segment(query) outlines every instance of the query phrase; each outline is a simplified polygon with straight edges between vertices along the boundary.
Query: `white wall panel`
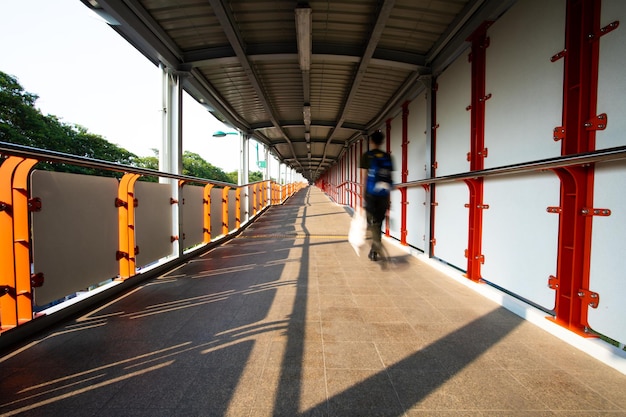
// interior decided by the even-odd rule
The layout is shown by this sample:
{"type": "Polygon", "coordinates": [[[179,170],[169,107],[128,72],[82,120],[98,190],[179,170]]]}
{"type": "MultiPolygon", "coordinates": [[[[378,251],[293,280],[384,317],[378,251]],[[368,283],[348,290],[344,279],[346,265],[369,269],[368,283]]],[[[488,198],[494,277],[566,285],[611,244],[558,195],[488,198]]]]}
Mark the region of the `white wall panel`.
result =
{"type": "Polygon", "coordinates": [[[210,192],[211,196],[211,206],[210,210],[211,218],[211,241],[218,237],[222,235],[222,214],[223,210],[222,203],[222,197],[223,189],[221,188],[213,187],[210,192]]]}
{"type": "Polygon", "coordinates": [[[426,194],[425,190],[421,187],[408,188],[407,195],[408,201],[409,203],[407,207],[407,236],[406,240],[409,245],[421,250],[425,252],[425,244],[426,222],[425,218],[426,214],[426,206],[425,202],[426,194]]]}
{"type": "MultiPolygon", "coordinates": [[[[391,154],[394,166],[394,171],[392,176],[394,185],[401,181],[402,155],[402,114],[400,113],[391,121],[391,131],[390,138],[386,139],[390,141],[391,154]]],[[[389,221],[390,235],[399,240],[401,236],[401,192],[397,189],[391,192],[391,205],[389,213],[390,219],[389,221]]],[[[381,149],[386,150],[386,148],[384,144],[381,149]]]]}
{"type": "Polygon", "coordinates": [[[470,104],[471,94],[471,69],[467,59],[468,54],[464,53],[448,68],[437,79],[437,123],[439,127],[436,133],[436,160],[438,165],[437,176],[442,176],[469,171],[469,163],[467,159],[467,153],[470,149],[470,112],[465,109],[470,104]]]}
{"type": "MultiPolygon", "coordinates": [[[[422,93],[409,105],[408,126],[408,181],[424,179],[429,175],[427,164],[430,158],[430,152],[427,146],[426,139],[426,133],[430,124],[427,118],[427,97],[426,93],[422,93]]],[[[421,187],[414,187],[407,190],[407,198],[408,202],[407,211],[407,235],[406,239],[408,244],[423,251],[425,250],[425,244],[424,239],[426,227],[426,212],[425,199],[426,195],[425,190],[421,187]]],[[[400,164],[398,169],[402,169],[400,164]]]]}
{"type": "Polygon", "coordinates": [[[626,269],[626,195],[623,188],[626,181],[626,161],[596,164],[594,184],[594,208],[606,208],[611,210],[611,215],[607,217],[593,216],[590,280],[590,290],[598,293],[600,297],[600,302],[597,309],[589,308],[589,323],[593,329],[623,343],[626,342],[626,309],[623,304],[626,299],[626,280],[624,276],[626,269]]]}
{"type": "Polygon", "coordinates": [[[597,114],[606,113],[608,117],[607,129],[596,132],[596,148],[601,149],[626,145],[626,117],[624,117],[624,109],[626,109],[626,86],[625,79],[626,57],[626,32],[624,28],[626,21],[626,3],[622,0],[603,0],[600,26],[604,27],[617,20],[621,25],[615,30],[600,38],[600,52],[597,114]]]}
{"type": "Polygon", "coordinates": [[[199,244],[203,242],[204,237],[203,232],[204,227],[203,220],[204,215],[203,197],[204,187],[200,186],[186,185],[182,187],[180,197],[183,202],[182,209],[183,213],[182,217],[183,221],[182,234],[184,235],[183,246],[186,249],[199,244]]]}
{"type": "Polygon", "coordinates": [[[228,192],[228,203],[229,219],[228,228],[229,232],[235,230],[236,228],[237,211],[236,208],[236,189],[230,189],[228,192]]]}
{"type": "Polygon", "coordinates": [[[548,206],[559,206],[560,192],[560,183],[556,174],[546,173],[539,173],[520,176],[496,177],[486,179],[484,185],[484,203],[490,207],[483,212],[483,241],[482,252],[486,260],[482,268],[482,277],[549,310],[554,308],[555,292],[547,287],[549,275],[556,275],[559,215],[546,212],[548,206]]]}
{"type": "Polygon", "coordinates": [[[436,186],[436,199],[437,205],[435,208],[435,233],[436,245],[434,251],[434,256],[465,271],[467,268],[467,261],[465,257],[465,251],[468,245],[468,209],[463,206],[469,202],[469,194],[467,185],[462,182],[458,183],[444,183],[436,186]]]}
{"type": "MultiPolygon", "coordinates": [[[[429,122],[427,119],[427,107],[426,94],[422,93],[409,105],[408,126],[408,181],[424,179],[428,176],[427,162],[430,158],[430,152],[427,147],[426,138],[429,122]]],[[[400,164],[398,169],[402,169],[400,164]]]]}
{"type": "Polygon", "coordinates": [[[31,175],[31,195],[42,200],[42,211],[32,213],[33,251],[33,264],[34,272],[44,274],[45,282],[43,286],[35,289],[35,304],[42,306],[119,275],[119,264],[115,256],[118,246],[118,209],[114,206],[118,188],[118,180],[110,178],[35,170],[31,175]]]}
{"type": "Polygon", "coordinates": [[[565,0],[526,0],[518,2],[488,30],[491,45],[487,48],[486,69],[486,94],[493,94],[486,102],[485,117],[485,146],[488,150],[488,156],[485,160],[485,168],[541,159],[560,155],[561,143],[553,141],[553,129],[562,124],[563,59],[552,63],[550,58],[564,48],[565,18],[565,0]]]}
{"type": "Polygon", "coordinates": [[[136,257],[136,262],[138,267],[150,264],[172,254],[173,250],[171,237],[175,234],[172,229],[172,186],[168,184],[153,183],[138,181],[135,185],[135,195],[138,201],[138,205],[135,210],[135,222],[136,244],[139,248],[139,252],[136,257]]]}

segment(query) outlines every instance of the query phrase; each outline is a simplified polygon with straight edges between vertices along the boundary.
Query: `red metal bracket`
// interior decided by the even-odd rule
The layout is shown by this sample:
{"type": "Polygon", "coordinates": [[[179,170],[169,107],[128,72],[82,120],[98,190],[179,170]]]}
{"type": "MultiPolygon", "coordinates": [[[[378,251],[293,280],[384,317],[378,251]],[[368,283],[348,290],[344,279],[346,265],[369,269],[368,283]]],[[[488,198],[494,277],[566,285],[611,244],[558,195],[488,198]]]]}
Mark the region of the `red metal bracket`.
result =
{"type": "Polygon", "coordinates": [[[127,207],[127,203],[121,199],[117,197],[116,196],[114,204],[116,208],[123,207],[127,207]]]}
{"type": "Polygon", "coordinates": [[[581,210],[581,214],[585,216],[610,216],[611,214],[611,210],[609,209],[595,208],[592,209],[588,208],[584,208],[581,210]]]}
{"type": "Polygon", "coordinates": [[[548,282],[548,286],[549,288],[554,290],[558,289],[559,285],[559,279],[556,277],[550,274],[548,282]]]}
{"type": "Polygon", "coordinates": [[[593,33],[588,35],[589,40],[592,41],[598,40],[601,37],[611,32],[619,27],[619,21],[615,21],[602,28],[601,28],[599,32],[593,33]]]}
{"type": "Polygon", "coordinates": [[[117,250],[119,251],[116,251],[116,260],[127,259],[129,258],[129,254],[125,252],[121,251],[117,250]]]}
{"type": "Polygon", "coordinates": [[[561,207],[549,206],[551,207],[547,207],[547,212],[550,213],[559,214],[562,212],[562,208],[561,207]]]}
{"type": "Polygon", "coordinates": [[[35,197],[28,200],[28,210],[31,212],[37,212],[41,211],[42,207],[42,202],[40,198],[39,197],[35,197]]]}
{"type": "MultiPolygon", "coordinates": [[[[477,205],[476,208],[479,209],[489,209],[489,205],[488,204],[484,204],[482,205],[477,205]]],[[[469,208],[471,204],[467,203],[463,205],[465,208],[469,208]]]]}
{"type": "Polygon", "coordinates": [[[0,201],[0,212],[3,211],[10,211],[10,204],[3,202],[0,201]]]}
{"type": "MultiPolygon", "coordinates": [[[[478,152],[479,157],[481,156],[484,158],[488,157],[488,148],[484,148],[484,149],[478,152]]],[[[471,161],[471,152],[468,152],[467,155],[467,161],[471,161]]]]}
{"type": "Polygon", "coordinates": [[[555,62],[560,59],[565,57],[567,52],[566,50],[563,50],[559,52],[551,57],[551,62],[555,62]]]}
{"type": "Polygon", "coordinates": [[[179,240],[179,237],[177,236],[171,236],[170,241],[171,239],[171,243],[175,242],[175,241],[179,240]]]}
{"type": "Polygon", "coordinates": [[[600,298],[598,293],[587,290],[581,289],[578,292],[578,296],[583,299],[583,302],[593,308],[597,308],[598,307],[600,298]]]}
{"type": "Polygon", "coordinates": [[[585,123],[584,124],[585,127],[587,131],[593,130],[605,130],[608,122],[608,118],[605,112],[596,116],[585,123]]]}
{"type": "Polygon", "coordinates": [[[559,127],[555,127],[553,133],[554,131],[553,139],[555,142],[561,140],[563,140],[565,137],[565,128],[562,126],[557,126],[559,127]]]}
{"type": "Polygon", "coordinates": [[[177,199],[171,198],[170,199],[170,204],[178,204],[179,201],[177,199]]]}
{"type": "Polygon", "coordinates": [[[483,102],[489,100],[492,96],[492,94],[490,93],[485,96],[478,99],[479,102],[483,102]]]}
{"type": "MultiPolygon", "coordinates": [[[[484,264],[485,260],[485,256],[481,254],[482,255],[478,255],[474,258],[479,261],[480,261],[481,264],[484,264]]],[[[465,258],[468,258],[468,249],[465,249],[464,254],[465,254],[465,258]]]]}

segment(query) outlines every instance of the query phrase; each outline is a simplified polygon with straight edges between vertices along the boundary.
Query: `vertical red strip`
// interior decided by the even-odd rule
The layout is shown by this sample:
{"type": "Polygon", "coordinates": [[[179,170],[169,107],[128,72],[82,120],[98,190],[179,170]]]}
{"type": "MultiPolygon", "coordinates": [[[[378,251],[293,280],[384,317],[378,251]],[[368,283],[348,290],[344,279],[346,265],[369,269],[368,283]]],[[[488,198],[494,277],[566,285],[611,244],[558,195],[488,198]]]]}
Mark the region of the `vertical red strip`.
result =
{"type": "MultiPolygon", "coordinates": [[[[592,216],[581,215],[583,208],[593,208],[593,190],[594,170],[593,166],[567,168],[556,170],[561,182],[561,213],[559,219],[559,230],[557,264],[557,280],[555,312],[557,322],[573,331],[583,334],[588,326],[588,302],[578,294],[584,293],[589,289],[591,246],[592,216]]],[[[585,129],[584,124],[596,115],[599,53],[599,42],[601,2],[590,0],[571,0],[567,2],[566,18],[563,111],[563,128],[565,133],[562,142],[562,156],[595,150],[595,131],[585,129]]]]}
{"type": "MultiPolygon", "coordinates": [[[[485,109],[485,101],[487,97],[485,89],[486,57],[486,52],[489,42],[486,31],[493,22],[485,22],[467,39],[472,43],[471,56],[471,112],[470,151],[469,158],[471,171],[484,169],[485,148],[484,143],[485,109]]],[[[473,281],[479,281],[481,277],[481,266],[484,261],[482,250],[483,188],[483,178],[465,180],[469,188],[469,225],[468,230],[467,269],[466,276],[473,281]]]]}
{"type": "MultiPolygon", "coordinates": [[[[404,102],[402,108],[403,109],[402,116],[402,161],[401,182],[404,183],[408,181],[408,120],[409,110],[408,108],[409,102],[404,102]]],[[[401,197],[401,218],[400,243],[403,245],[407,245],[407,207],[408,203],[407,192],[407,187],[400,187],[401,197]]]]}
{"type": "MultiPolygon", "coordinates": [[[[386,151],[391,154],[391,125],[392,119],[388,119],[386,122],[386,151]]],[[[389,222],[389,218],[388,214],[386,219],[385,226],[385,234],[386,236],[390,236],[389,222]]]]}

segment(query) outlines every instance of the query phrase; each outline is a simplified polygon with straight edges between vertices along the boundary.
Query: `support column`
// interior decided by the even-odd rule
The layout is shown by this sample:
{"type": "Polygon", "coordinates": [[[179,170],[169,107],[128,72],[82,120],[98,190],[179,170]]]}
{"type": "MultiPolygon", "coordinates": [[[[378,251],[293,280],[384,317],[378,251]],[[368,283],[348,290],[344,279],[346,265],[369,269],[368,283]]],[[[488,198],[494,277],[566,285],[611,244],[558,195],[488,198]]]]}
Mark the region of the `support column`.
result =
{"type": "MultiPolygon", "coordinates": [[[[598,308],[599,295],[589,290],[593,205],[594,165],[589,166],[566,168],[555,170],[561,181],[561,191],[557,261],[557,276],[550,279],[550,286],[556,290],[556,322],[579,334],[584,334],[588,328],[588,307],[598,308]]],[[[567,2],[566,20],[565,51],[554,57],[553,61],[565,57],[563,96],[563,126],[555,128],[555,140],[562,140],[562,155],[595,151],[595,130],[599,127],[591,121],[597,120],[597,91],[600,36],[611,31],[600,28],[601,1],[588,0],[571,0],[567,2]]]]}
{"type": "MultiPolygon", "coordinates": [[[[409,102],[405,102],[402,107],[402,161],[401,182],[404,183],[408,181],[408,143],[409,145],[408,136],[408,118],[409,112],[408,108],[409,102]]],[[[401,215],[400,244],[407,246],[407,207],[408,203],[407,192],[407,187],[400,188],[401,196],[401,215]]]]}
{"type": "MultiPolygon", "coordinates": [[[[438,127],[436,115],[436,99],[437,85],[433,82],[432,78],[427,78],[422,80],[429,94],[426,95],[426,109],[427,107],[426,121],[428,127],[426,131],[426,148],[430,150],[430,154],[427,156],[425,169],[427,178],[432,178],[436,177],[437,162],[436,159],[436,132],[438,127]]],[[[436,244],[435,231],[436,185],[424,186],[426,194],[424,203],[428,206],[425,211],[426,214],[425,225],[424,247],[426,254],[429,258],[435,256],[435,244],[436,244]]]]}
{"type": "MultiPolygon", "coordinates": [[[[485,101],[489,98],[485,91],[486,49],[489,45],[489,39],[487,35],[487,29],[493,22],[485,22],[467,39],[472,43],[471,58],[471,126],[470,151],[468,155],[471,171],[484,169],[484,159],[488,153],[484,145],[485,101]]],[[[465,181],[469,189],[469,199],[468,246],[466,251],[467,263],[466,277],[474,281],[479,281],[481,277],[481,266],[484,262],[484,256],[482,252],[482,227],[483,211],[486,207],[483,202],[483,178],[477,178],[465,181]]]]}
{"type": "MultiPolygon", "coordinates": [[[[392,119],[387,119],[386,122],[386,135],[385,133],[386,141],[386,152],[387,152],[391,154],[391,125],[392,119]]],[[[389,237],[390,235],[389,220],[389,214],[387,213],[385,224],[385,236],[389,237]]]]}
{"type": "MultiPolygon", "coordinates": [[[[249,136],[247,133],[241,132],[240,139],[240,168],[238,176],[238,184],[240,187],[249,183],[249,136]]],[[[241,202],[244,214],[243,218],[241,219],[242,223],[247,223],[249,219],[249,188],[243,186],[241,196],[242,202],[241,202]]]]}
{"type": "MultiPolygon", "coordinates": [[[[183,93],[181,79],[181,75],[161,66],[163,75],[163,136],[162,145],[159,155],[159,169],[165,173],[182,174],[182,97],[183,93]]],[[[171,184],[172,206],[172,256],[181,256],[183,251],[183,245],[179,243],[182,220],[182,208],[179,203],[181,195],[177,180],[165,178],[160,178],[161,183],[171,184]]]]}

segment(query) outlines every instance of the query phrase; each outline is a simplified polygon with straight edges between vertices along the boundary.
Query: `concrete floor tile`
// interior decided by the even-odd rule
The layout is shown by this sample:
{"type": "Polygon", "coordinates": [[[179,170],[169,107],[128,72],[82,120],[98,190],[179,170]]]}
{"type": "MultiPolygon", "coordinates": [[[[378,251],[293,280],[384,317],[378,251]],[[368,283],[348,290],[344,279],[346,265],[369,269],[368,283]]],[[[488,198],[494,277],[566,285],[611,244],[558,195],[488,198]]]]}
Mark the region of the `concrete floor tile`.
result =
{"type": "Polygon", "coordinates": [[[375,345],[370,342],[324,342],[324,362],[327,369],[360,369],[379,370],[383,369],[383,364],[375,345]]]}

